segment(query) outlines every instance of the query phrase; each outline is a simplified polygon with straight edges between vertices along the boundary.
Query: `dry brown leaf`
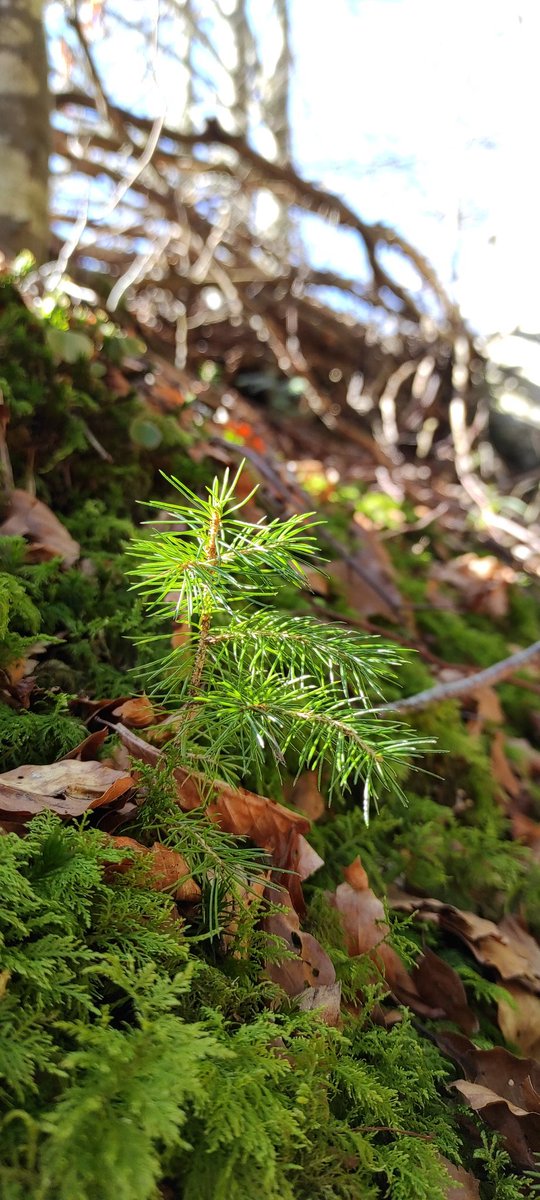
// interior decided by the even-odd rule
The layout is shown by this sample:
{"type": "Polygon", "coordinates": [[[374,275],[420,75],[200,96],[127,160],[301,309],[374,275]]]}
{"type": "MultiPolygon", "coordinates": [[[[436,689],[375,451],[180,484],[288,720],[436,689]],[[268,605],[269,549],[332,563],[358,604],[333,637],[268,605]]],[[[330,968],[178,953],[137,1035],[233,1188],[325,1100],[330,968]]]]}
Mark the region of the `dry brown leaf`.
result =
{"type": "Polygon", "coordinates": [[[479,963],[496,969],[503,981],[513,980],[522,983],[532,991],[540,992],[540,945],[519,923],[514,916],[505,917],[498,925],[474,913],[462,910],[437,900],[406,896],[401,896],[392,900],[394,907],[401,911],[416,912],[425,919],[436,921],[441,927],[461,938],[479,963]]]}
{"type": "Polygon", "coordinates": [[[112,803],[136,785],[132,777],[105,766],[101,762],[66,759],[51,765],[26,765],[0,775],[0,814],[23,821],[47,808],[65,817],[76,817],[89,810],[112,803]]]}
{"type": "Polygon", "coordinates": [[[294,846],[291,851],[289,870],[295,871],[301,881],[306,880],[324,865],[324,861],[321,857],[301,834],[297,836],[294,846]]]}
{"type": "Polygon", "coordinates": [[[314,567],[307,566],[302,568],[305,578],[307,586],[311,591],[317,595],[326,597],[329,593],[329,582],[326,574],[314,567]]]}
{"type": "Polygon", "coordinates": [[[329,985],[306,988],[303,993],[296,997],[296,1005],[303,1011],[316,1011],[328,1026],[337,1027],[340,1023],[341,1001],[341,985],[338,981],[329,985]]]}
{"type": "Polygon", "coordinates": [[[515,839],[523,842],[531,849],[533,857],[535,861],[540,861],[540,823],[534,820],[525,814],[518,811],[511,814],[512,835],[515,839]]]}
{"type": "Polygon", "coordinates": [[[295,783],[291,792],[290,799],[294,806],[311,821],[316,821],[324,812],[326,807],[324,799],[320,792],[318,785],[318,775],[316,771],[304,771],[295,783]]]}
{"type": "Polygon", "coordinates": [[[445,1033],[436,1037],[441,1050],[459,1063],[467,1078],[456,1081],[453,1085],[463,1098],[486,1122],[503,1136],[508,1150],[515,1162],[524,1167],[534,1166],[534,1155],[540,1152],[540,1065],[530,1058],[521,1059],[499,1046],[489,1050],[479,1050],[466,1038],[459,1034],[445,1033]]]}
{"type": "Polygon", "coordinates": [[[478,1030],[478,1019],[468,1005],[467,996],[462,980],[453,968],[427,947],[412,973],[412,979],[422,1000],[435,1009],[442,1009],[443,1013],[465,1033],[469,1035],[478,1030]]]}
{"type": "Polygon", "coordinates": [[[369,886],[368,878],[359,858],[343,871],[349,881],[339,885],[334,894],[328,897],[330,902],[340,912],[348,953],[352,956],[369,955],[383,973],[390,990],[399,994],[399,998],[406,997],[404,1002],[412,1005],[414,999],[425,1012],[412,980],[396,952],[385,940],[389,931],[382,902],[377,898],[369,886]]]}
{"type": "Polygon", "coordinates": [[[540,997],[536,994],[518,984],[509,982],[504,985],[511,998],[511,1003],[503,999],[498,1002],[498,1020],[499,1026],[506,1040],[517,1047],[523,1055],[540,1060],[540,997]]]}
{"type": "MultiPolygon", "coordinates": [[[[292,841],[309,830],[310,823],[303,815],[290,810],[267,798],[242,788],[233,788],[217,779],[212,786],[212,801],[208,808],[208,814],[220,823],[225,832],[250,838],[254,843],[271,854],[275,866],[288,869],[290,865],[292,841]]],[[[187,811],[199,806],[208,793],[208,784],[199,777],[178,768],[174,773],[177,782],[180,806],[187,811]]],[[[131,754],[152,765],[157,765],[161,757],[157,749],[119,723],[115,728],[131,754]]]]}
{"type": "Polygon", "coordinates": [[[530,1113],[501,1098],[490,1089],[464,1080],[459,1080],[450,1085],[455,1088],[470,1107],[481,1115],[488,1125],[502,1136],[506,1148],[515,1163],[526,1170],[537,1166],[537,1156],[540,1151],[540,1117],[535,1113],[530,1113]]]}
{"type": "Polygon", "coordinates": [[[332,987],[336,981],[334,967],[327,953],[312,935],[301,931],[299,919],[292,905],[282,894],[277,894],[276,899],[287,910],[267,916],[263,923],[265,931],[271,935],[282,938],[295,957],[283,959],[281,963],[270,963],[267,967],[267,973],[274,983],[278,984],[290,997],[295,997],[308,988],[332,987]]]}
{"type": "Polygon", "coordinates": [[[357,553],[356,557],[365,571],[368,578],[364,580],[346,561],[340,560],[328,564],[327,571],[331,583],[337,583],[337,588],[353,611],[364,617],[374,615],[384,616],[390,619],[395,619],[395,609],[400,607],[402,602],[394,583],[385,557],[381,563],[378,554],[374,550],[375,546],[381,546],[378,538],[370,538],[365,554],[357,553]],[[382,594],[370,584],[369,579],[381,588],[382,594]],[[388,601],[383,598],[388,595],[388,601]]]}
{"type": "Polygon", "coordinates": [[[30,541],[29,561],[42,561],[59,556],[66,567],[72,566],[78,560],[80,553],[80,546],[71,536],[65,527],[48,507],[29,493],[16,488],[11,494],[6,518],[0,526],[0,534],[7,536],[22,536],[30,541]]]}
{"type": "Polygon", "coordinates": [[[438,1155],[441,1162],[442,1161],[450,1176],[451,1181],[446,1192],[446,1200],[480,1200],[479,1181],[469,1172],[462,1167],[455,1164],[442,1155],[438,1155]]]}
{"type": "Polygon", "coordinates": [[[501,725],[505,719],[498,695],[494,687],[484,686],[470,694],[476,703],[476,714],[467,724],[468,731],[474,736],[481,733],[486,723],[501,725]]]}
{"type": "Polygon", "coordinates": [[[125,701],[113,710],[113,716],[117,718],[129,727],[134,728],[143,728],[152,724],[157,720],[157,714],[149,698],[145,694],[125,701]]]}
{"type": "MultiPolygon", "coordinates": [[[[182,855],[168,847],[156,842],[149,848],[129,837],[120,837],[110,839],[117,848],[125,848],[135,854],[151,859],[149,879],[153,888],[157,891],[169,891],[178,900],[193,902],[200,898],[201,890],[197,883],[190,875],[188,864],[182,855]]],[[[121,871],[131,868],[133,859],[129,858],[124,861],[113,865],[113,869],[121,871]]]]}
{"type": "MultiPolygon", "coordinates": [[[[210,789],[211,801],[207,807],[208,816],[226,832],[247,838],[270,855],[273,865],[288,874],[276,881],[287,887],[297,910],[303,912],[304,906],[299,872],[304,879],[321,865],[321,861],[312,849],[298,840],[309,830],[310,823],[301,813],[297,813],[267,798],[242,788],[235,789],[217,779],[209,790],[207,782],[177,767],[174,774],[178,787],[178,799],[180,805],[186,812],[198,807],[206,800],[210,789]]],[[[123,743],[132,755],[152,765],[157,765],[161,758],[159,750],[120,723],[115,727],[123,743]]]]}
{"type": "Polygon", "coordinates": [[[173,627],[171,637],[171,645],[173,649],[178,649],[184,646],[190,641],[191,635],[190,626],[184,622],[173,622],[173,627]]]}
{"type": "MultiPolygon", "coordinates": [[[[37,642],[27,649],[25,656],[11,661],[2,668],[2,674],[10,688],[16,692],[18,697],[25,692],[25,685],[22,681],[28,681],[38,664],[40,655],[47,651],[47,642],[37,642]]],[[[26,690],[32,690],[35,685],[35,681],[26,683],[26,690]]]]}
{"type": "Polygon", "coordinates": [[[63,757],[62,761],[73,759],[84,761],[88,759],[94,760],[96,751],[101,747],[109,735],[109,730],[103,729],[92,733],[63,757]]]}

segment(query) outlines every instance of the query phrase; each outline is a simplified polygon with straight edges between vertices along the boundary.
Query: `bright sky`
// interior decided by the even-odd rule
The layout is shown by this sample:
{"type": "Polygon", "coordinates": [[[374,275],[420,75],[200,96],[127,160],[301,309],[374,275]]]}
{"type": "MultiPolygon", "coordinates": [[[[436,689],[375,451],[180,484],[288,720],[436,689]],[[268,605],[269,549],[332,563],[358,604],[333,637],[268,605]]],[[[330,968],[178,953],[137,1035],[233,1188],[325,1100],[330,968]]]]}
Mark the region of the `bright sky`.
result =
{"type": "Polygon", "coordinates": [[[306,172],[345,196],[364,218],[393,223],[429,257],[448,286],[456,273],[454,292],[465,313],[482,332],[521,326],[540,331],[538,288],[540,265],[537,230],[540,186],[537,127],[539,112],[540,1],[532,0],[292,0],[296,81],[292,115],[295,154],[306,172]],[[374,171],[373,166],[387,159],[401,165],[374,171]]]}
{"type": "MultiPolygon", "coordinates": [[[[539,332],[540,253],[536,230],[540,191],[536,128],[538,115],[538,58],[540,50],[540,0],[290,0],[294,60],[291,114],[295,158],[305,175],[342,194],[364,219],[393,224],[429,258],[475,327],[484,333],[521,326],[539,332]]],[[[156,91],[148,66],[125,29],[108,41],[97,40],[94,47],[113,98],[127,106],[134,100],[140,111],[155,111],[156,91]]],[[[319,265],[329,265],[348,274],[363,270],[357,243],[339,234],[325,233],[317,222],[309,234],[309,250],[319,265]]],[[[181,89],[177,65],[162,63],[159,70],[160,92],[170,119],[177,119],[181,89]]],[[[158,8],[158,0],[115,0],[115,8],[131,21],[158,8]]],[[[251,13],[262,40],[269,35],[268,11],[272,0],[251,0],[251,13]]],[[[60,4],[52,3],[49,25],[57,31],[63,18],[60,4]]],[[[209,89],[204,108],[216,106],[209,89]]]]}

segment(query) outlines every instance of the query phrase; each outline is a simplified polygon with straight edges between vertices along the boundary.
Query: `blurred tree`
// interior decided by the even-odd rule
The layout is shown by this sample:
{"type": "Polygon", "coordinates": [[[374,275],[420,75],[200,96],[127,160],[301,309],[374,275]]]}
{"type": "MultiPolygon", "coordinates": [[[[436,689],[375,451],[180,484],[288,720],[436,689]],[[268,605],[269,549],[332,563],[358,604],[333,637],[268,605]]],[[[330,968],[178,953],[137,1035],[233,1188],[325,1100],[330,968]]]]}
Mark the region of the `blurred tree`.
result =
{"type": "Polygon", "coordinates": [[[43,25],[43,0],[0,0],[0,107],[1,117],[0,140],[0,250],[10,257],[25,249],[31,250],[39,261],[46,255],[48,243],[48,186],[49,114],[47,58],[43,25]]]}

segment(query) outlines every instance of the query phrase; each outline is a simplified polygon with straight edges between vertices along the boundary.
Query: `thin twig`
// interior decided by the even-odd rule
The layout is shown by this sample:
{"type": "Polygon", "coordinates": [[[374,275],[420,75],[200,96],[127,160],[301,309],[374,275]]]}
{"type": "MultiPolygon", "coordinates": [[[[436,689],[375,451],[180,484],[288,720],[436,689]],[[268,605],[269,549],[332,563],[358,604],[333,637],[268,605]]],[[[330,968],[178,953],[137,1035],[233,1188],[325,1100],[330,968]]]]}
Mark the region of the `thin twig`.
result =
{"type": "Polygon", "coordinates": [[[437,703],[452,698],[470,694],[485,686],[493,686],[505,679],[540,654],[540,640],[528,647],[475,674],[435,686],[413,696],[380,706],[373,710],[378,713],[393,711],[398,713],[421,710],[433,703],[437,703]]]}

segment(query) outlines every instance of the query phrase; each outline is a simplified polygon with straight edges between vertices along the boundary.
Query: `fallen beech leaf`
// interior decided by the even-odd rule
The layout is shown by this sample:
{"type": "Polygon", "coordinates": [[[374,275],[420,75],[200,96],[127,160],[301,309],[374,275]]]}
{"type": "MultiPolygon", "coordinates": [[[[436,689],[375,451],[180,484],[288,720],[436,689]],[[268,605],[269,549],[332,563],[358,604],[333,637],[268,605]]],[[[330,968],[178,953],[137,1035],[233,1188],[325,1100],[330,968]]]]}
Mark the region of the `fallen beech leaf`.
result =
{"type": "Polygon", "coordinates": [[[295,807],[311,821],[316,821],[324,812],[326,807],[324,799],[318,787],[318,776],[316,771],[304,771],[293,786],[290,798],[295,807]]]}
{"type": "Polygon", "coordinates": [[[519,984],[506,983],[505,987],[511,998],[512,1003],[502,999],[498,1001],[498,1020],[499,1026],[506,1040],[516,1046],[522,1054],[540,1060],[540,997],[519,984]]]}
{"type": "Polygon", "coordinates": [[[459,1034],[442,1033],[436,1036],[440,1049],[460,1065],[467,1078],[456,1081],[453,1085],[472,1108],[479,1112],[488,1124],[500,1132],[514,1161],[525,1167],[534,1165],[534,1156],[540,1152],[540,1064],[529,1058],[522,1059],[499,1047],[488,1050],[479,1050],[465,1037],[459,1034]]]}
{"type": "Polygon", "coordinates": [[[452,1085],[473,1110],[479,1113],[489,1126],[497,1131],[502,1137],[508,1152],[516,1164],[523,1168],[529,1169],[537,1167],[537,1156],[540,1151],[540,1118],[537,1113],[532,1114],[501,1098],[490,1089],[464,1080],[458,1080],[452,1085]]]}
{"type": "Polygon", "coordinates": [[[462,1167],[455,1164],[442,1155],[438,1157],[443,1163],[452,1179],[446,1192],[446,1200],[480,1200],[479,1181],[469,1172],[462,1167]]]}
{"type": "Polygon", "coordinates": [[[519,812],[511,813],[512,834],[515,839],[523,842],[531,849],[533,857],[535,861],[540,861],[540,823],[534,820],[525,814],[519,812]]]}
{"type": "Polygon", "coordinates": [[[190,625],[185,622],[174,622],[171,637],[171,645],[173,649],[178,649],[189,643],[191,636],[190,625]]]}
{"type": "Polygon", "coordinates": [[[343,869],[343,874],[347,883],[357,891],[364,891],[369,889],[369,882],[367,874],[362,865],[360,858],[356,857],[351,864],[343,869]]]}
{"type": "Polygon", "coordinates": [[[151,702],[147,696],[143,695],[123,702],[113,711],[113,716],[118,718],[129,727],[138,728],[143,728],[154,723],[157,715],[151,702]]]}
{"type": "Polygon", "coordinates": [[[0,534],[7,536],[22,536],[30,540],[29,560],[34,561],[41,561],[59,556],[66,567],[72,566],[78,559],[80,554],[80,546],[71,536],[65,527],[45,504],[29,493],[16,488],[10,495],[10,501],[6,518],[0,526],[0,534]]]}
{"type": "Polygon", "coordinates": [[[151,852],[153,860],[152,874],[157,890],[173,890],[176,899],[188,900],[192,901],[198,899],[201,894],[201,889],[191,876],[187,862],[179,853],[159,843],[154,843],[151,848],[151,852]]]}
{"type": "Polygon", "coordinates": [[[317,595],[328,597],[329,591],[329,583],[325,573],[313,567],[308,566],[303,568],[303,572],[306,582],[308,588],[317,595]]]}
{"type": "Polygon", "coordinates": [[[492,687],[484,686],[471,693],[472,697],[476,704],[476,714],[467,724],[468,731],[473,735],[479,735],[487,722],[500,726],[504,720],[503,710],[496,690],[492,687]]]}
{"type": "Polygon", "coordinates": [[[63,816],[76,817],[88,810],[109,804],[134,787],[135,783],[132,777],[105,766],[101,762],[66,759],[53,764],[43,766],[26,765],[0,775],[0,813],[9,816],[14,816],[23,821],[36,813],[49,809],[63,816]]]}
{"type": "Polygon", "coordinates": [[[307,879],[324,865],[324,861],[320,856],[302,835],[298,835],[291,850],[289,870],[295,871],[301,881],[307,879]]]}
{"type": "Polygon", "coordinates": [[[540,992],[540,946],[532,936],[523,929],[515,917],[507,916],[498,925],[471,912],[465,911],[432,898],[427,899],[402,895],[392,900],[393,907],[401,911],[416,912],[426,919],[436,921],[441,927],[461,938],[479,963],[496,969],[503,981],[515,980],[522,983],[535,992],[540,992]]]}
{"type": "Polygon", "coordinates": [[[306,988],[301,994],[296,997],[296,1005],[303,1011],[317,1011],[327,1025],[337,1027],[340,1022],[341,996],[341,985],[338,981],[329,985],[306,988]]]}
{"type": "Polygon", "coordinates": [[[74,759],[81,761],[94,758],[96,752],[103,744],[109,735],[109,731],[106,728],[92,733],[63,757],[62,761],[74,759]]]}
{"type": "MultiPolygon", "coordinates": [[[[112,839],[117,848],[126,848],[136,855],[141,855],[151,859],[149,878],[154,889],[158,891],[170,891],[176,900],[192,902],[200,899],[201,889],[191,876],[187,862],[179,853],[166,846],[156,842],[150,849],[132,838],[119,836],[112,839]]],[[[113,869],[123,871],[132,866],[132,859],[128,858],[124,861],[113,865],[113,869]]]]}
{"type": "Polygon", "coordinates": [[[329,987],[335,984],[336,980],[334,967],[329,957],[317,940],[310,933],[301,932],[299,918],[291,903],[280,894],[277,902],[287,906],[287,911],[272,914],[264,919],[263,925],[267,933],[282,938],[295,956],[278,963],[267,964],[267,973],[274,983],[278,984],[289,996],[294,997],[301,993],[307,988],[329,987]]]}
{"type": "Polygon", "coordinates": [[[327,571],[331,583],[337,583],[337,589],[343,596],[350,608],[361,616],[377,615],[395,619],[395,609],[400,607],[401,600],[387,567],[386,558],[381,564],[376,554],[372,557],[371,551],[375,545],[380,546],[380,539],[371,539],[365,553],[357,553],[356,557],[366,574],[367,578],[363,578],[347,563],[341,560],[328,564],[327,571]],[[382,595],[369,583],[370,577],[381,589],[382,595]],[[383,598],[388,593],[388,601],[383,598]]]}
{"type": "Polygon", "coordinates": [[[389,989],[407,997],[405,1003],[412,1003],[413,999],[420,1000],[413,982],[396,952],[385,940],[389,931],[385,916],[384,906],[369,887],[368,878],[358,857],[344,872],[354,883],[346,882],[338,886],[335,893],[329,896],[330,903],[339,910],[344,930],[348,955],[357,956],[368,954],[383,972],[389,989]]]}
{"type": "Polygon", "coordinates": [[[466,992],[462,981],[456,971],[427,947],[412,973],[412,979],[422,999],[428,1004],[443,1011],[445,1015],[465,1033],[469,1035],[478,1030],[478,1019],[468,1005],[466,992]]]}

